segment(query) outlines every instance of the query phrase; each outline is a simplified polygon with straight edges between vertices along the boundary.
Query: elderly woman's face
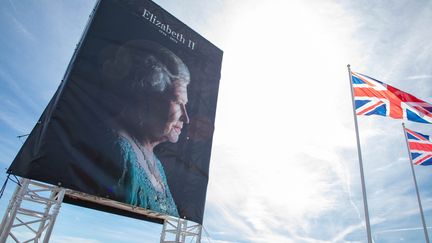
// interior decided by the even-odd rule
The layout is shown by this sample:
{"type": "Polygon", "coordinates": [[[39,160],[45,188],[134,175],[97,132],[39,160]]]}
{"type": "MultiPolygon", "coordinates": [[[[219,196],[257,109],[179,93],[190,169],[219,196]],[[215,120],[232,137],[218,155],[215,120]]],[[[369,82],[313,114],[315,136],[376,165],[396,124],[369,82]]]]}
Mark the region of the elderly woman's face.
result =
{"type": "Polygon", "coordinates": [[[183,125],[189,123],[189,119],[186,108],[186,105],[188,101],[187,92],[187,85],[180,82],[175,82],[174,94],[173,98],[169,104],[169,114],[168,119],[165,125],[163,132],[162,140],[167,141],[174,143],[178,141],[183,125]]]}

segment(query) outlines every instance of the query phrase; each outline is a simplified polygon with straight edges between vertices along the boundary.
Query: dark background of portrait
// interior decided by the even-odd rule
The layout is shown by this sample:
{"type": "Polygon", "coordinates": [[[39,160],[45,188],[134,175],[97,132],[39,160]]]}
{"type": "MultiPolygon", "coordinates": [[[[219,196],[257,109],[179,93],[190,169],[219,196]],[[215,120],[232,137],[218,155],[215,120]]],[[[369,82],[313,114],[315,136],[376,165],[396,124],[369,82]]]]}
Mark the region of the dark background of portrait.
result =
{"type": "MultiPolygon", "coordinates": [[[[64,79],[14,160],[7,173],[56,185],[97,196],[123,202],[124,198],[116,198],[112,190],[122,171],[120,150],[114,145],[115,136],[108,122],[112,115],[121,105],[128,104],[128,100],[120,100],[113,93],[112,86],[107,86],[105,64],[113,58],[119,47],[131,41],[146,40],[156,42],[172,51],[188,66],[191,76],[191,81],[188,87],[189,102],[187,106],[191,124],[185,125],[177,143],[164,143],[157,146],[155,152],[164,166],[169,186],[181,217],[197,222],[202,223],[204,211],[217,98],[222,58],[222,51],[154,3],[146,0],[101,0],[81,47],[78,51],[75,59],[70,65],[64,79]],[[145,7],[162,22],[170,25],[171,29],[184,34],[187,43],[189,38],[195,42],[194,50],[188,48],[186,44],[176,43],[168,37],[163,35],[157,27],[141,16],[145,7]]],[[[71,203],[113,213],[159,222],[155,220],[101,205],[97,205],[66,197],[65,202],[71,203]]]]}

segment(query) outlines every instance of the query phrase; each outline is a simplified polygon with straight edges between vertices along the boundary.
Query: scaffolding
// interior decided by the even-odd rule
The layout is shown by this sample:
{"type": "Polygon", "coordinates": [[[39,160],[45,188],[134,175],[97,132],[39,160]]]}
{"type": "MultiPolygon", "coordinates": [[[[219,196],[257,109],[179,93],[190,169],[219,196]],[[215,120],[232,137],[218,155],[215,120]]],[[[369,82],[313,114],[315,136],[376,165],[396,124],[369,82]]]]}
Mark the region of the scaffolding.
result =
{"type": "Polygon", "coordinates": [[[111,200],[97,197],[71,190],[23,178],[17,186],[15,191],[10,201],[0,226],[0,243],[7,242],[25,243],[28,242],[39,242],[48,243],[65,194],[84,200],[95,202],[104,205],[130,211],[139,214],[143,214],[150,217],[159,218],[164,220],[160,241],[160,243],[179,243],[192,242],[201,243],[201,239],[202,225],[188,220],[169,216],[141,208],[132,206],[111,200]]]}
{"type": "Polygon", "coordinates": [[[194,222],[188,221],[185,219],[171,217],[167,217],[164,221],[161,237],[160,243],[179,243],[192,242],[201,243],[201,238],[202,226],[194,222]]]}
{"type": "Polygon", "coordinates": [[[17,187],[10,201],[0,226],[0,242],[2,243],[11,240],[15,242],[39,242],[48,243],[51,234],[65,193],[65,189],[55,186],[45,184],[28,179],[22,179],[20,183],[17,187]]]}

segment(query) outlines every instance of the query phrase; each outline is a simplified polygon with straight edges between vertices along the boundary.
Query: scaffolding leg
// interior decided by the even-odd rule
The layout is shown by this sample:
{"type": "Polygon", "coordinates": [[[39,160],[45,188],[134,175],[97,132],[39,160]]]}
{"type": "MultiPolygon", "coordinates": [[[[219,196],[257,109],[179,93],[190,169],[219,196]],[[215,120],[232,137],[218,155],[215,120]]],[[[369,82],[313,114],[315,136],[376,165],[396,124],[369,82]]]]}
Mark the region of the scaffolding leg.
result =
{"type": "Polygon", "coordinates": [[[23,179],[20,184],[22,185],[17,185],[13,196],[10,200],[7,210],[3,218],[2,223],[0,226],[1,233],[0,236],[0,241],[1,243],[5,242],[8,236],[13,224],[14,218],[16,217],[17,211],[22,200],[25,190],[23,190],[23,188],[28,187],[29,180],[27,179],[23,179]]]}
{"type": "Polygon", "coordinates": [[[42,242],[47,243],[50,238],[57,215],[58,215],[65,192],[65,189],[55,186],[49,185],[26,179],[21,179],[21,186],[18,185],[6,211],[0,226],[0,243],[6,242],[7,239],[11,239],[16,242],[39,242],[42,238],[42,242]],[[25,237],[27,239],[21,239],[25,237]]]}
{"type": "Polygon", "coordinates": [[[202,226],[194,222],[188,221],[185,219],[170,217],[168,217],[164,220],[164,224],[162,230],[160,243],[177,243],[194,242],[199,243],[201,242],[201,238],[202,226]]]}

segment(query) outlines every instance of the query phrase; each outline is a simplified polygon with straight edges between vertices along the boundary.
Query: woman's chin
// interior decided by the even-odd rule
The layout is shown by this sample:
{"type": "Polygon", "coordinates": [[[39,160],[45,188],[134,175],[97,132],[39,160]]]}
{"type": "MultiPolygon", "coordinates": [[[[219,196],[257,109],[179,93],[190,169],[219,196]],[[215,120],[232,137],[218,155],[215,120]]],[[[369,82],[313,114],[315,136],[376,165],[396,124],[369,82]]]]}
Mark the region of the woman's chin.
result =
{"type": "Polygon", "coordinates": [[[179,135],[173,135],[175,134],[171,135],[168,137],[168,141],[172,143],[177,143],[179,139],[179,135]]]}

